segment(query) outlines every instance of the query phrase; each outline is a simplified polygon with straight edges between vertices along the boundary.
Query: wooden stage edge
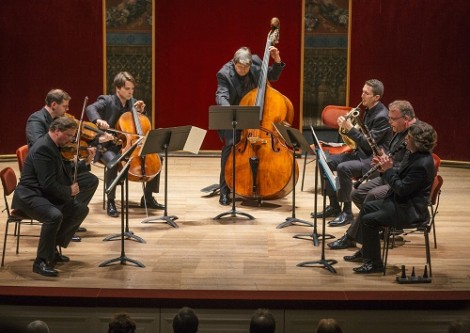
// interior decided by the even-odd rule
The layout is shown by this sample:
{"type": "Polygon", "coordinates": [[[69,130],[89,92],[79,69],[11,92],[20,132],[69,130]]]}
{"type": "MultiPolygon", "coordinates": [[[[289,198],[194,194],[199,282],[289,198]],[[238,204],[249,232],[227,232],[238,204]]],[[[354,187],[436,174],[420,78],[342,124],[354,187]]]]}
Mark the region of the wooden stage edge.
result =
{"type": "Polygon", "coordinates": [[[234,308],[255,303],[261,303],[264,307],[268,304],[273,308],[279,307],[286,308],[297,308],[305,306],[324,308],[329,306],[336,307],[338,303],[347,308],[345,302],[358,307],[375,308],[379,303],[381,307],[394,307],[412,302],[419,308],[468,308],[470,304],[470,291],[318,291],[268,291],[214,290],[171,290],[135,289],[76,288],[50,287],[27,287],[1,286],[0,293],[3,304],[28,305],[40,304],[45,305],[105,306],[110,305],[116,306],[120,301],[127,306],[167,306],[192,303],[200,307],[204,305],[212,307],[222,305],[234,308]]]}

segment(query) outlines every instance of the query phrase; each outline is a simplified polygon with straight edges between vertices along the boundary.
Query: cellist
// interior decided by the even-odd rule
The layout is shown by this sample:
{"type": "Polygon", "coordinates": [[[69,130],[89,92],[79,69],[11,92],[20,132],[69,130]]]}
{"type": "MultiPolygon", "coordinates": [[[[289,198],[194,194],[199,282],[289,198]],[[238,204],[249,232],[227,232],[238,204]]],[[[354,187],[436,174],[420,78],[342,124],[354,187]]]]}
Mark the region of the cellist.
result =
{"type": "MultiPolygon", "coordinates": [[[[102,95],[98,97],[97,101],[87,107],[86,112],[89,120],[103,130],[115,127],[121,115],[135,107],[138,112],[144,112],[145,105],[143,101],[133,98],[136,82],[133,76],[127,72],[120,72],[115,77],[113,83],[115,89],[115,93],[111,95],[102,95]]],[[[158,203],[153,196],[153,192],[159,193],[159,174],[146,184],[144,195],[141,199],[140,206],[155,209],[164,209],[164,205],[158,203]]],[[[121,147],[113,143],[114,136],[106,131],[102,136],[106,136],[105,140],[106,150],[104,153],[98,153],[96,158],[106,164],[115,158],[120,152],[121,147]]],[[[115,205],[115,189],[107,195],[107,216],[116,217],[119,215],[115,205]]],[[[117,166],[108,170],[106,174],[106,188],[108,188],[116,177],[118,172],[117,166]]]]}
{"type": "MultiPolygon", "coordinates": [[[[258,81],[261,71],[261,67],[262,61],[258,55],[252,55],[249,47],[242,47],[235,52],[233,59],[228,62],[218,71],[217,76],[218,84],[216,94],[216,104],[221,105],[238,105],[242,99],[248,92],[257,87],[258,81]]],[[[219,203],[225,206],[230,204],[229,194],[230,190],[226,182],[224,173],[226,162],[231,152],[232,145],[237,143],[240,139],[241,131],[237,131],[236,141],[234,144],[232,130],[218,130],[219,138],[224,142],[221,155],[220,190],[220,194],[219,203]]],[[[280,52],[276,47],[270,46],[269,51],[274,62],[268,69],[267,79],[273,82],[278,80],[282,72],[285,67],[285,63],[281,61],[280,52]]]]}

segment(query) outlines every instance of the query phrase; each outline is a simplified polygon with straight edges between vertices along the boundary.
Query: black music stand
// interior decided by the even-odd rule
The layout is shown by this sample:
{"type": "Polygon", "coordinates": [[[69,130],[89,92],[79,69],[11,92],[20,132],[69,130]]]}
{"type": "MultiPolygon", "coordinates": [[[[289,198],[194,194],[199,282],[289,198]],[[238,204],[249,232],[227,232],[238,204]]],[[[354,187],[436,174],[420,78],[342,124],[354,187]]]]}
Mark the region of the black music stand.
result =
{"type": "MultiPolygon", "coordinates": [[[[321,153],[320,149],[317,149],[317,163],[322,169],[324,173],[322,178],[323,200],[323,212],[326,207],[326,192],[325,183],[326,179],[327,179],[333,190],[336,191],[338,187],[336,178],[333,174],[326,161],[325,155],[321,153]]],[[[338,262],[333,259],[325,259],[325,243],[323,240],[322,244],[321,259],[316,261],[307,261],[297,264],[297,266],[302,267],[315,267],[319,266],[327,269],[332,273],[336,273],[336,271],[332,265],[338,262]]],[[[322,239],[325,240],[326,238],[325,230],[326,226],[326,218],[323,214],[322,223],[322,239]]]]}
{"type": "MultiPolygon", "coordinates": [[[[119,257],[107,260],[101,263],[98,267],[103,267],[115,262],[119,262],[123,264],[130,262],[134,264],[139,267],[146,267],[142,263],[136,260],[130,258],[126,256],[125,251],[125,232],[124,219],[128,220],[128,204],[127,200],[124,195],[124,190],[126,193],[126,197],[128,194],[128,172],[132,158],[130,158],[126,164],[111,185],[106,190],[107,195],[111,191],[121,182],[121,232],[120,236],[121,240],[121,254],[119,257]]],[[[136,143],[133,149],[132,146],[123,156],[128,156],[130,155],[129,151],[135,149],[136,143]]],[[[123,157],[120,161],[124,159],[127,157],[123,157]]]]}
{"type": "Polygon", "coordinates": [[[175,228],[179,227],[174,221],[179,218],[174,215],[168,215],[168,151],[188,151],[197,154],[207,131],[193,126],[188,125],[188,126],[155,129],[148,132],[146,137],[140,154],[143,155],[164,152],[165,167],[164,212],[164,216],[154,217],[150,217],[143,220],[142,223],[147,223],[163,221],[175,228]]]}
{"type": "MultiPolygon", "coordinates": [[[[128,200],[129,195],[128,192],[128,173],[122,173],[123,169],[120,175],[122,179],[118,176],[109,187],[105,192],[108,193],[116,186],[119,184],[123,186],[125,185],[125,197],[121,196],[121,223],[124,223],[123,219],[125,219],[125,229],[124,234],[120,233],[108,236],[103,239],[103,241],[110,241],[118,238],[122,238],[122,234],[127,239],[132,239],[141,243],[145,243],[144,239],[134,234],[129,228],[128,200]],[[125,214],[123,214],[123,207],[124,209],[125,214]]],[[[114,167],[120,163],[127,160],[132,154],[136,148],[141,142],[144,138],[139,138],[128,150],[121,155],[117,155],[114,159],[107,163],[106,166],[108,170],[114,167]]],[[[128,168],[131,166],[129,164],[128,168]]]]}
{"type": "Polygon", "coordinates": [[[274,127],[275,127],[277,131],[284,140],[288,146],[292,148],[292,171],[292,182],[293,186],[292,197],[292,216],[285,219],[285,221],[278,225],[276,228],[280,229],[291,225],[298,224],[302,224],[311,227],[315,225],[310,222],[296,218],[295,208],[296,209],[295,203],[296,193],[295,186],[296,188],[296,158],[295,154],[297,149],[299,148],[303,151],[307,152],[311,149],[300,131],[294,128],[286,126],[280,123],[274,123],[274,127]]]}
{"type": "MultiPolygon", "coordinates": [[[[314,130],[312,126],[310,126],[313,138],[313,142],[316,149],[316,163],[314,185],[315,192],[314,201],[314,219],[313,230],[311,234],[298,234],[293,236],[293,238],[308,240],[312,239],[314,246],[319,246],[319,239],[321,236],[322,240],[336,238],[332,235],[323,233],[320,237],[317,230],[317,214],[318,182],[319,168],[320,168],[319,164],[319,160],[318,156],[322,154],[322,159],[326,159],[326,157],[314,130]]],[[[337,184],[336,188],[339,188],[339,183],[334,182],[337,184]]],[[[322,189],[324,188],[322,184],[322,189]]],[[[325,193],[322,194],[325,196],[325,193]]]]}
{"type": "Polygon", "coordinates": [[[209,129],[223,130],[232,129],[232,178],[233,182],[232,193],[232,210],[220,214],[213,218],[216,220],[226,216],[236,217],[238,215],[246,216],[249,219],[255,219],[252,215],[243,212],[237,211],[235,206],[236,184],[235,160],[236,130],[239,130],[251,128],[259,128],[260,124],[260,106],[237,106],[239,105],[227,106],[214,105],[209,107],[209,129]]]}

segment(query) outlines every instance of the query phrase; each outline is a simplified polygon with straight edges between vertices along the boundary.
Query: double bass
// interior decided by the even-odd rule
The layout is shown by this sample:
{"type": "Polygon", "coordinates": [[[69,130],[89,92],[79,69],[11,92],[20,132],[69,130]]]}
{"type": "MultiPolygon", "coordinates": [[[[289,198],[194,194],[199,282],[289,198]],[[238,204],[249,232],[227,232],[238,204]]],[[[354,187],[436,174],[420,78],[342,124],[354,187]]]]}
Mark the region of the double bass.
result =
{"type": "MultiPolygon", "coordinates": [[[[122,154],[132,147],[137,140],[147,134],[151,127],[149,119],[144,115],[138,112],[134,106],[133,106],[131,111],[126,112],[120,116],[116,125],[116,129],[122,133],[126,133],[123,138],[124,143],[121,152],[122,154]]],[[[154,178],[161,170],[161,160],[158,154],[154,153],[155,154],[139,155],[142,148],[142,143],[140,143],[132,153],[130,157],[130,166],[128,172],[128,177],[129,181],[143,182],[147,182],[154,178]]]]}
{"type": "MultiPolygon", "coordinates": [[[[292,176],[292,172],[296,172],[296,183],[298,179],[298,166],[295,162],[295,170],[293,170],[293,155],[282,138],[276,131],[273,124],[277,123],[292,124],[294,116],[293,105],[289,99],[271,86],[268,82],[267,78],[270,53],[269,48],[279,41],[279,19],[273,18],[271,22],[271,29],[268,35],[263,58],[260,76],[257,87],[246,94],[241,100],[240,105],[260,106],[260,129],[247,129],[242,132],[240,141],[235,145],[235,184],[236,194],[244,198],[260,201],[266,199],[271,200],[281,198],[290,193],[295,185],[292,176]]],[[[229,187],[233,190],[233,158],[231,154],[227,161],[225,169],[225,178],[229,187]]]]}

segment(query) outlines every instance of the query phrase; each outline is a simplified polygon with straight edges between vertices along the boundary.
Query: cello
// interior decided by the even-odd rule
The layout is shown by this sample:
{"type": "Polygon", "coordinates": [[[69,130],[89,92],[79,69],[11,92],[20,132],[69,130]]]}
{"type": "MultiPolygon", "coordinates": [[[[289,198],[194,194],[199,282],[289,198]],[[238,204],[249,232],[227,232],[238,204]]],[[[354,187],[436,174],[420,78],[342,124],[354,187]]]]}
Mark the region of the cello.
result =
{"type": "MultiPolygon", "coordinates": [[[[253,199],[260,201],[264,199],[271,200],[281,198],[290,193],[295,185],[292,178],[293,167],[292,154],[282,138],[275,130],[273,123],[292,123],[294,117],[293,106],[289,99],[271,86],[268,82],[267,78],[270,53],[269,48],[278,42],[279,36],[279,19],[273,18],[271,22],[271,29],[268,35],[264,53],[260,75],[257,88],[250,91],[242,98],[240,105],[260,106],[260,129],[247,129],[242,132],[240,141],[235,145],[235,182],[236,194],[244,198],[253,199]]],[[[227,161],[225,169],[225,178],[229,187],[233,190],[233,158],[231,154],[227,161]]],[[[298,166],[295,162],[296,176],[295,183],[298,179],[298,166]]]]}
{"type": "MultiPolygon", "coordinates": [[[[132,110],[124,113],[121,115],[116,124],[116,130],[121,131],[125,137],[123,140],[124,143],[120,153],[123,154],[129,149],[130,149],[137,140],[147,134],[151,127],[149,119],[144,115],[138,112],[134,106],[132,106],[132,110]]],[[[139,155],[142,148],[142,143],[140,143],[132,153],[130,159],[130,166],[128,172],[128,178],[130,181],[147,182],[154,178],[161,170],[161,160],[158,154],[154,153],[155,154],[139,155]]]]}

